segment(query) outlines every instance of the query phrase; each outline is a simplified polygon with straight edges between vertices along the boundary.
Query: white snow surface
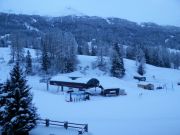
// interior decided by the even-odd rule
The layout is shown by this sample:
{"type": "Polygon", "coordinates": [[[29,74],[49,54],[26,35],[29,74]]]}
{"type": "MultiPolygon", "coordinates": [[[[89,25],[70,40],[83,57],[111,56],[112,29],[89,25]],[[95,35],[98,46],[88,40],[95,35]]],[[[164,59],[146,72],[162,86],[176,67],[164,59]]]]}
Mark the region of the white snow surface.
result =
{"type": "Polygon", "coordinates": [[[180,50],[168,48],[170,52],[175,53],[180,53],[180,50]]]}
{"type": "MultiPolygon", "coordinates": [[[[73,102],[71,103],[65,101],[65,93],[59,92],[56,86],[50,86],[49,91],[46,90],[46,84],[38,81],[42,78],[38,76],[27,76],[28,83],[32,88],[31,90],[34,96],[33,101],[38,109],[38,114],[43,118],[48,118],[53,120],[74,122],[79,123],[87,123],[89,126],[89,130],[88,135],[159,135],[180,135],[180,129],[179,127],[180,123],[180,88],[177,84],[180,80],[180,71],[178,70],[157,67],[149,65],[146,65],[146,71],[147,83],[152,83],[158,86],[166,85],[166,89],[151,91],[147,91],[137,87],[138,81],[133,79],[133,75],[137,75],[135,63],[134,61],[125,59],[126,74],[124,78],[118,79],[110,76],[97,69],[92,69],[91,67],[96,58],[91,56],[78,56],[79,61],[78,70],[72,73],[66,74],[59,74],[52,77],[58,79],[68,79],[68,77],[81,77],[81,81],[85,82],[90,78],[97,78],[103,86],[110,87],[116,87],[125,89],[127,96],[110,97],[92,96],[90,101],[73,102]]],[[[57,135],[61,134],[66,135],[78,135],[77,130],[70,129],[66,130],[62,128],[52,127],[47,128],[43,126],[38,126],[30,132],[30,135],[40,135],[38,134],[48,135],[52,134],[57,135]]],[[[4,58],[5,63],[0,63],[0,82],[5,81],[9,75],[9,71],[12,67],[12,65],[8,65],[9,56],[10,52],[9,48],[0,48],[0,56],[4,58]]],[[[33,58],[35,59],[34,50],[30,49],[33,58]]]]}
{"type": "Polygon", "coordinates": [[[31,26],[27,23],[24,24],[27,29],[33,31],[38,31],[36,32],[40,31],[38,29],[33,27],[34,26],[31,26]]]}

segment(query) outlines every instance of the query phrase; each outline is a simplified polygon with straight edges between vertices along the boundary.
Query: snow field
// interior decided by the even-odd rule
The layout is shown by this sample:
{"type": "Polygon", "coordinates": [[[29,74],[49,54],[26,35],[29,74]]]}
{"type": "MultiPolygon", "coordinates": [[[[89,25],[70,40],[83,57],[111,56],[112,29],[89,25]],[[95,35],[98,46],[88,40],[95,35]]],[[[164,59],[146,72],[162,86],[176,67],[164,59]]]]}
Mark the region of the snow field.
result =
{"type": "MultiPolygon", "coordinates": [[[[34,102],[38,109],[38,114],[43,118],[48,118],[52,120],[65,121],[80,123],[87,123],[89,126],[89,135],[133,135],[179,135],[180,131],[179,127],[180,123],[180,107],[179,103],[180,91],[180,87],[176,85],[180,78],[180,70],[161,68],[149,65],[146,65],[146,71],[147,83],[153,83],[157,86],[166,84],[166,89],[151,91],[146,91],[137,87],[138,81],[133,79],[133,75],[137,75],[135,63],[134,61],[125,59],[126,76],[122,79],[118,79],[105,74],[97,69],[91,69],[91,63],[97,58],[89,56],[78,56],[79,61],[78,70],[72,73],[54,76],[54,78],[66,78],[72,76],[77,76],[82,78],[97,78],[104,87],[117,87],[123,89],[127,92],[127,96],[109,97],[93,96],[90,101],[76,102],[70,103],[65,101],[65,93],[59,92],[57,91],[57,87],[53,86],[49,86],[49,91],[46,90],[46,84],[38,81],[42,78],[38,76],[29,76],[27,77],[29,85],[32,87],[32,92],[34,96],[33,102],[34,102]]],[[[39,126],[30,132],[31,135],[37,135],[41,134],[46,135],[57,135],[61,134],[66,135],[77,135],[77,130],[67,130],[55,127],[47,128],[43,126],[39,126]]],[[[0,48],[0,57],[4,58],[5,62],[0,64],[0,82],[4,82],[7,78],[12,65],[8,65],[9,56],[10,52],[9,48],[0,48]]],[[[33,58],[35,58],[34,50],[30,50],[33,58]]]]}

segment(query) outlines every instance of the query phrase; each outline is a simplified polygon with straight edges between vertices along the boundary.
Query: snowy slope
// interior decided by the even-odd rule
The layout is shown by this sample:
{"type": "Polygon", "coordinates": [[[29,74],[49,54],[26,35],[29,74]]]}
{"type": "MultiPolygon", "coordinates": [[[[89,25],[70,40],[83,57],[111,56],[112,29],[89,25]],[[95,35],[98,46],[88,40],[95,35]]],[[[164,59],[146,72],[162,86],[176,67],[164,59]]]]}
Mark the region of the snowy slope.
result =
{"type": "MultiPolygon", "coordinates": [[[[9,76],[9,71],[10,71],[12,67],[13,66],[8,64],[8,63],[10,59],[10,52],[11,54],[10,48],[1,48],[0,46],[0,83],[5,81],[9,76]]],[[[25,48],[24,51],[26,53],[28,49],[34,58],[35,56],[35,51],[33,49],[29,49],[25,48]]]]}
{"type": "MultiPolygon", "coordinates": [[[[136,75],[136,67],[134,61],[125,59],[126,76],[122,79],[118,79],[105,74],[97,69],[92,70],[91,65],[96,59],[95,57],[87,56],[78,56],[79,61],[78,70],[72,73],[66,74],[60,74],[53,77],[57,79],[62,77],[67,78],[71,76],[76,76],[81,77],[82,81],[86,81],[90,78],[98,78],[101,84],[107,87],[118,87],[126,90],[128,96],[108,97],[95,96],[89,101],[70,103],[65,101],[65,94],[58,91],[57,87],[50,86],[49,91],[46,90],[46,84],[38,82],[42,78],[38,76],[28,76],[28,82],[32,89],[34,96],[34,103],[38,108],[38,112],[42,118],[48,118],[53,120],[68,121],[79,123],[89,123],[89,135],[133,135],[179,135],[180,131],[179,127],[180,123],[180,108],[179,103],[180,91],[180,87],[175,84],[180,80],[180,71],[171,69],[161,68],[149,65],[146,65],[146,76],[148,82],[153,83],[157,86],[166,84],[167,89],[152,91],[145,91],[137,87],[138,81],[133,79],[133,75],[136,75]]],[[[76,135],[78,131],[72,130],[65,130],[62,128],[46,128],[42,126],[39,126],[31,132],[31,135],[40,135],[38,134],[48,135],[52,134],[57,135],[61,134],[66,135],[76,135]]],[[[11,68],[7,63],[9,59],[9,54],[10,52],[8,48],[0,48],[0,57],[4,57],[5,63],[0,63],[0,81],[6,79],[11,68]]],[[[33,54],[34,50],[30,50],[34,57],[36,56],[33,54]]]]}

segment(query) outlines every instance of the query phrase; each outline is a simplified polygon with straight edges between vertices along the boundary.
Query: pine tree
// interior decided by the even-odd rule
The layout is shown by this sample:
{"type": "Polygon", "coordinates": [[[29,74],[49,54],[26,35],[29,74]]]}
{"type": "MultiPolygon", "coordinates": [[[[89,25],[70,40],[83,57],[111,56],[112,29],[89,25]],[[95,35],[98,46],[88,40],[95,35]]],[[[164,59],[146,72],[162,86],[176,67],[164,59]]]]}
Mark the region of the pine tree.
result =
{"type": "Polygon", "coordinates": [[[1,118],[0,124],[4,133],[8,135],[12,134],[15,135],[27,135],[30,130],[36,126],[36,122],[37,118],[36,109],[32,103],[32,95],[30,92],[30,88],[27,84],[27,82],[23,73],[19,66],[18,62],[12,70],[10,74],[10,80],[5,83],[2,89],[2,98],[1,98],[3,102],[0,110],[1,118]]]}
{"type": "Polygon", "coordinates": [[[145,74],[145,70],[144,65],[143,63],[139,63],[139,65],[137,71],[139,74],[143,76],[145,74]]]}
{"type": "Polygon", "coordinates": [[[108,52],[105,52],[105,46],[102,45],[104,45],[102,42],[100,45],[99,43],[97,54],[97,59],[95,63],[95,66],[99,68],[100,70],[105,71],[106,71],[107,65],[105,57],[105,54],[108,52]]]}
{"type": "Polygon", "coordinates": [[[85,42],[84,41],[81,47],[82,55],[90,55],[90,45],[92,44],[85,42]]]}
{"type": "Polygon", "coordinates": [[[72,72],[76,69],[77,61],[78,63],[77,58],[77,46],[78,46],[76,41],[73,35],[72,34],[72,33],[67,32],[65,33],[64,34],[64,40],[62,54],[61,53],[62,57],[62,61],[59,62],[61,62],[65,65],[64,66],[61,71],[61,72],[68,73],[72,72]]]}
{"type": "Polygon", "coordinates": [[[83,55],[83,51],[82,46],[78,45],[78,46],[77,50],[79,55],[83,55]]]}
{"type": "Polygon", "coordinates": [[[111,59],[111,67],[110,71],[112,76],[119,78],[121,78],[125,75],[125,71],[123,59],[123,49],[119,47],[119,46],[118,44],[114,44],[112,49],[111,56],[110,61],[111,59]]]}
{"type": "Polygon", "coordinates": [[[126,49],[126,57],[127,59],[131,59],[134,60],[135,58],[135,50],[134,52],[135,48],[135,47],[128,46],[126,49]]]}
{"type": "Polygon", "coordinates": [[[12,37],[12,43],[10,48],[11,50],[11,58],[10,63],[14,63],[15,61],[19,61],[20,62],[24,61],[24,49],[23,48],[24,42],[22,41],[22,37],[21,36],[23,35],[17,34],[16,35],[12,37]]]}
{"type": "Polygon", "coordinates": [[[170,53],[169,49],[165,48],[162,47],[162,56],[164,64],[164,67],[169,68],[171,67],[171,63],[172,61],[170,59],[170,53]]]}
{"type": "Polygon", "coordinates": [[[50,67],[50,59],[48,55],[47,47],[45,43],[46,42],[42,42],[42,54],[41,58],[42,62],[41,65],[42,65],[42,69],[47,75],[48,73],[48,71],[50,67]]]}
{"type": "Polygon", "coordinates": [[[31,55],[28,49],[26,57],[26,74],[31,74],[32,72],[32,62],[31,55]]]}
{"type": "Polygon", "coordinates": [[[8,79],[5,84],[1,86],[0,87],[0,125],[2,125],[3,117],[3,113],[5,108],[4,104],[5,106],[6,100],[6,99],[10,97],[11,88],[10,83],[10,82],[8,79]]]}
{"type": "Polygon", "coordinates": [[[145,73],[145,66],[146,60],[145,59],[145,55],[142,49],[139,49],[137,54],[136,52],[136,61],[137,67],[137,71],[140,75],[144,75],[145,73]]]}
{"type": "Polygon", "coordinates": [[[172,63],[170,64],[172,64],[171,68],[178,69],[179,69],[180,63],[180,53],[178,52],[173,53],[175,52],[171,53],[170,58],[172,63]]]}
{"type": "Polygon", "coordinates": [[[163,59],[163,52],[162,47],[158,47],[157,50],[156,54],[157,52],[157,58],[156,58],[158,63],[157,66],[162,67],[166,66],[165,65],[164,63],[165,61],[163,59]]]}
{"type": "Polygon", "coordinates": [[[97,54],[97,47],[92,45],[91,48],[91,56],[96,56],[97,54]]]}

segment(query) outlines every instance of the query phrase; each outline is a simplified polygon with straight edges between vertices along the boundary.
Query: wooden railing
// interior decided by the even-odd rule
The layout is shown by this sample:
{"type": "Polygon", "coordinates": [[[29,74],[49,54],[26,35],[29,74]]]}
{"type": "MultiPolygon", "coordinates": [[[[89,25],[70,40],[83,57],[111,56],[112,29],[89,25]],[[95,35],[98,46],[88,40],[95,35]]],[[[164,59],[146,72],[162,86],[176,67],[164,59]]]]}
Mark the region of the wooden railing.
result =
{"type": "Polygon", "coordinates": [[[38,119],[38,124],[42,124],[46,126],[46,127],[53,126],[64,127],[65,129],[72,128],[77,129],[78,130],[78,134],[81,135],[85,133],[86,132],[88,132],[88,124],[83,124],[73,123],[65,121],[66,122],[57,121],[46,119],[38,119]]]}

